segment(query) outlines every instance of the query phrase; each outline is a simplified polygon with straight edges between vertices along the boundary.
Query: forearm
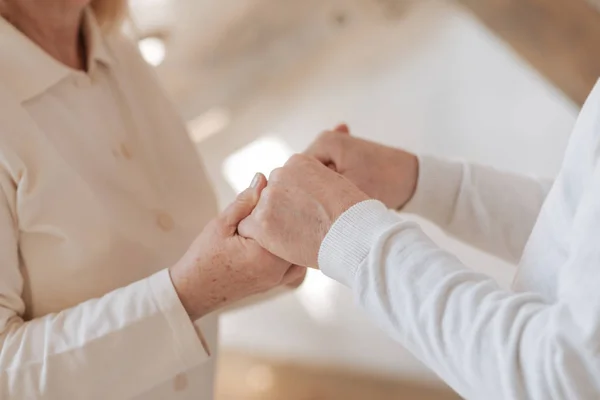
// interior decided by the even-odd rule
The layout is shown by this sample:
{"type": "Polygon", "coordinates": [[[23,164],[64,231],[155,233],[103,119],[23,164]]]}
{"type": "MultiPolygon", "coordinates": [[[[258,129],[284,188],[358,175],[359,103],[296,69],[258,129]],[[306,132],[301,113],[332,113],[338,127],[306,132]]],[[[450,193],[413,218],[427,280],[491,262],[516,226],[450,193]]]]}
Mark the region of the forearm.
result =
{"type": "Polygon", "coordinates": [[[319,259],[323,272],[352,288],[360,303],[385,330],[441,376],[449,384],[466,398],[507,399],[533,399],[598,398],[600,390],[596,377],[599,373],[593,351],[582,341],[573,312],[577,305],[563,303],[549,304],[536,294],[517,294],[501,290],[491,278],[471,271],[453,256],[443,251],[427,238],[417,226],[386,210],[382,204],[370,201],[359,204],[348,211],[336,222],[323,243],[319,259]]]}
{"type": "Polygon", "coordinates": [[[551,182],[499,171],[490,167],[442,160],[431,157],[421,157],[419,164],[419,178],[415,195],[402,211],[420,215],[434,222],[448,233],[474,246],[512,262],[518,262],[545,199],[551,186],[551,182]]]}
{"type": "Polygon", "coordinates": [[[0,398],[63,399],[73,398],[82,399],[127,399],[143,393],[166,379],[205,361],[208,357],[196,330],[179,300],[169,278],[168,271],[165,270],[153,276],[112,292],[98,299],[87,301],[71,309],[55,314],[25,322],[3,309],[4,328],[0,337],[0,398]]]}

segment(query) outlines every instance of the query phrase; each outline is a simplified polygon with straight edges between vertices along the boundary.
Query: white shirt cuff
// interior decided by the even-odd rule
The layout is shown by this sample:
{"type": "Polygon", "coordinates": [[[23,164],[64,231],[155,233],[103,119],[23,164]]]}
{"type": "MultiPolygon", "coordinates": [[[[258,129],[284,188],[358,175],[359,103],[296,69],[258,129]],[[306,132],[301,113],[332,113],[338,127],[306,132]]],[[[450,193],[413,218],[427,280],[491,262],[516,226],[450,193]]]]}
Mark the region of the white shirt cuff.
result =
{"type": "Polygon", "coordinates": [[[398,223],[402,219],[395,213],[387,209],[383,203],[375,200],[369,200],[356,204],[339,217],[337,221],[333,224],[321,245],[318,258],[319,266],[323,273],[333,279],[347,286],[352,287],[359,267],[366,258],[379,237],[389,229],[398,223]]]}
{"type": "Polygon", "coordinates": [[[149,277],[149,283],[154,297],[158,306],[168,322],[173,334],[173,344],[178,355],[187,369],[195,367],[205,361],[210,357],[210,351],[199,329],[194,325],[183,306],[173,285],[168,268],[161,271],[149,277]]]}

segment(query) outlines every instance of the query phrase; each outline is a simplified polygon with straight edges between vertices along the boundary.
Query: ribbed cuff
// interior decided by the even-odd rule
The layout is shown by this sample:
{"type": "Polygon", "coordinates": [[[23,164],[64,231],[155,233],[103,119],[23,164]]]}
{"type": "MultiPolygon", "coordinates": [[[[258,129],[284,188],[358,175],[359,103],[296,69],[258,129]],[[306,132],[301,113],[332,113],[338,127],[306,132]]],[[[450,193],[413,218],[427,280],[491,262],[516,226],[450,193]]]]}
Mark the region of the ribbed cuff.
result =
{"type": "Polygon", "coordinates": [[[447,221],[453,211],[454,203],[459,192],[463,174],[464,164],[461,162],[445,160],[429,156],[419,156],[419,174],[416,191],[413,197],[400,211],[418,215],[438,223],[442,223],[447,221]]]}
{"type": "Polygon", "coordinates": [[[168,269],[164,269],[148,278],[150,287],[156,301],[163,314],[167,320],[173,332],[174,344],[177,353],[186,369],[190,369],[200,364],[210,357],[210,349],[206,348],[206,344],[201,335],[191,320],[181,302],[173,285],[168,269]]]}
{"type": "Polygon", "coordinates": [[[398,223],[401,219],[398,215],[388,210],[384,204],[375,200],[367,200],[352,207],[339,217],[329,231],[321,245],[318,259],[320,268],[325,275],[349,287],[353,286],[355,277],[360,266],[367,256],[380,235],[392,226],[398,223]]]}

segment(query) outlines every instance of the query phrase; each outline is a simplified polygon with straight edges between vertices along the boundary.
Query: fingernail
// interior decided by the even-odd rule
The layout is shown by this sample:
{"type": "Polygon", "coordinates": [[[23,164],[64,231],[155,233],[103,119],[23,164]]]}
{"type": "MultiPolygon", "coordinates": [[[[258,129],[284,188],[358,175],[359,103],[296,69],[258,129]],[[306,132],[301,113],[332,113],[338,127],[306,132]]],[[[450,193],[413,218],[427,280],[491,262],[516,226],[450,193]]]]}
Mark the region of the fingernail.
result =
{"type": "Polygon", "coordinates": [[[257,188],[260,182],[260,177],[261,179],[260,173],[256,173],[250,185],[250,188],[254,189],[257,188]]]}

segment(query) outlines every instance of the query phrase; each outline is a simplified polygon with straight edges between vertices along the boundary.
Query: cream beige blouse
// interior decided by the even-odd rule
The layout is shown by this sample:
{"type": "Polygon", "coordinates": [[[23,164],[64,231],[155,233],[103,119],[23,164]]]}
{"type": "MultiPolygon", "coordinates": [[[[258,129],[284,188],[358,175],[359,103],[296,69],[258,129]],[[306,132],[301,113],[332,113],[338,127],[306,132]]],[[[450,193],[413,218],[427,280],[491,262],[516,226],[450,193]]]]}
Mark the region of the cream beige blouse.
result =
{"type": "Polygon", "coordinates": [[[193,325],[180,303],[166,268],[174,264],[217,211],[214,197],[195,150],[188,139],[184,125],[158,85],[152,70],[141,59],[135,47],[122,37],[107,37],[102,34],[90,11],[84,17],[84,30],[89,56],[89,73],[71,70],[53,59],[0,17],[0,399],[108,399],[211,399],[214,363],[199,338],[203,335],[210,349],[216,351],[216,317],[210,316],[193,325]]]}

